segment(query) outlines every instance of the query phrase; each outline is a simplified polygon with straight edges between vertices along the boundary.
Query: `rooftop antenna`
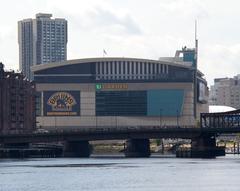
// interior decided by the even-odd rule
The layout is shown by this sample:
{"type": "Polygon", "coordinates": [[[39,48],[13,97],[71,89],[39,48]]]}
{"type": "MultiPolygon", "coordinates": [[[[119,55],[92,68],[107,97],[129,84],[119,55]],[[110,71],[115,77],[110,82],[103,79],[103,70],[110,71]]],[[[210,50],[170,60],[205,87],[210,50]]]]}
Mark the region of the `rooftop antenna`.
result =
{"type": "Polygon", "coordinates": [[[197,20],[195,20],[195,65],[197,69],[198,54],[198,45],[197,32],[197,20]]]}
{"type": "Polygon", "coordinates": [[[197,103],[197,69],[198,53],[198,46],[197,31],[197,20],[195,20],[195,53],[194,58],[195,56],[194,63],[195,61],[194,66],[194,101],[193,99],[194,103],[194,116],[196,120],[197,117],[197,105],[196,107],[197,103]]]}

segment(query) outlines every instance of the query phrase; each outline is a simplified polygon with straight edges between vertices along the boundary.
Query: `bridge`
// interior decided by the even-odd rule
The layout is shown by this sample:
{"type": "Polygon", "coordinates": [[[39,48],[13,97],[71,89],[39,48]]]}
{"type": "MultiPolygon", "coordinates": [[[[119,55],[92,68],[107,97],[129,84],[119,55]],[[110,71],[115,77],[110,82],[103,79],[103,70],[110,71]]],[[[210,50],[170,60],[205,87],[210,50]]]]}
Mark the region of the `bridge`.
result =
{"type": "Polygon", "coordinates": [[[76,130],[62,130],[37,133],[6,134],[0,134],[0,143],[7,146],[10,145],[15,145],[33,143],[60,142],[66,141],[65,150],[65,156],[69,156],[86,157],[90,155],[90,149],[88,141],[97,140],[127,140],[125,155],[131,157],[146,157],[150,156],[150,148],[149,139],[170,138],[175,138],[192,139],[190,155],[192,157],[213,157],[224,154],[222,148],[216,147],[216,137],[222,134],[232,134],[240,132],[240,110],[234,110],[236,111],[217,113],[202,113],[200,117],[200,127],[180,126],[128,126],[100,127],[102,126],[94,127],[86,127],[76,130]]]}

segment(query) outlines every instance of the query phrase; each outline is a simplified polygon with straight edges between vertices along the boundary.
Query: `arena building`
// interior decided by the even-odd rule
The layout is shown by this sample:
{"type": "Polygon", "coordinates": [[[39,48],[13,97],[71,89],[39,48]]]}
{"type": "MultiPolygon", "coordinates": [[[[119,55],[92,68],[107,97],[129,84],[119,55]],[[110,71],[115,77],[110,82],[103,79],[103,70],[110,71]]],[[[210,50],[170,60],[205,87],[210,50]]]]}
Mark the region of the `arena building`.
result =
{"type": "Polygon", "coordinates": [[[37,102],[37,121],[38,126],[48,129],[57,128],[103,127],[110,126],[118,127],[123,126],[196,126],[200,112],[208,112],[208,92],[207,83],[201,72],[197,70],[195,49],[182,48],[184,49],[177,51],[175,57],[161,58],[158,60],[112,57],[92,58],[71,60],[55,63],[43,64],[32,67],[38,95],[37,102]]]}

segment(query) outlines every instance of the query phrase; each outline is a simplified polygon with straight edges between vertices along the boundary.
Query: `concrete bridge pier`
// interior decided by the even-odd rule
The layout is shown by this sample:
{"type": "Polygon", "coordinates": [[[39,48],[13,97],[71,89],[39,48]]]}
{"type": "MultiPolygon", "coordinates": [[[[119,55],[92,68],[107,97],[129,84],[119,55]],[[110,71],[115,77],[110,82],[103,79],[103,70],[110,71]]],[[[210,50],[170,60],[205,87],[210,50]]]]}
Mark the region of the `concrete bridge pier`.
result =
{"type": "Polygon", "coordinates": [[[192,140],[191,147],[191,157],[194,158],[214,158],[217,156],[224,156],[225,154],[225,147],[217,147],[216,144],[216,140],[214,135],[203,135],[197,138],[193,138],[192,140]]]}
{"type": "Polygon", "coordinates": [[[3,150],[0,154],[0,158],[27,158],[29,154],[29,152],[25,152],[24,149],[28,149],[30,145],[29,143],[8,143],[6,144],[7,143],[3,144],[4,152],[3,150]]]}
{"type": "Polygon", "coordinates": [[[130,139],[126,141],[125,156],[128,157],[149,157],[151,155],[150,150],[150,144],[149,139],[130,139]]]}
{"type": "Polygon", "coordinates": [[[4,143],[3,146],[5,148],[29,148],[29,145],[31,144],[27,143],[4,143]]]}
{"type": "Polygon", "coordinates": [[[63,156],[66,157],[81,157],[79,158],[89,157],[91,153],[91,147],[88,141],[67,141],[69,142],[65,142],[63,153],[63,156]]]}

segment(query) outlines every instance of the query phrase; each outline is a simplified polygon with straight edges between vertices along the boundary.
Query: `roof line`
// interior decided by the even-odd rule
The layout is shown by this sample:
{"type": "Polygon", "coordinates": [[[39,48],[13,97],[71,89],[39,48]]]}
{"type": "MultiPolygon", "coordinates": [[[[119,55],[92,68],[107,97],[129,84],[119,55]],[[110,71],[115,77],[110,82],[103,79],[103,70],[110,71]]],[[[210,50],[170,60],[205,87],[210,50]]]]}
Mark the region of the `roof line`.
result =
{"type": "Polygon", "coordinates": [[[156,60],[137,58],[117,57],[95,57],[93,58],[86,58],[69,60],[57,62],[55,62],[43,64],[32,66],[31,69],[33,72],[50,68],[53,68],[61,66],[77,64],[89,62],[95,62],[112,61],[135,61],[148,62],[161,63],[170,65],[179,66],[187,68],[191,68],[189,66],[183,65],[182,65],[178,63],[167,61],[156,60]]]}

